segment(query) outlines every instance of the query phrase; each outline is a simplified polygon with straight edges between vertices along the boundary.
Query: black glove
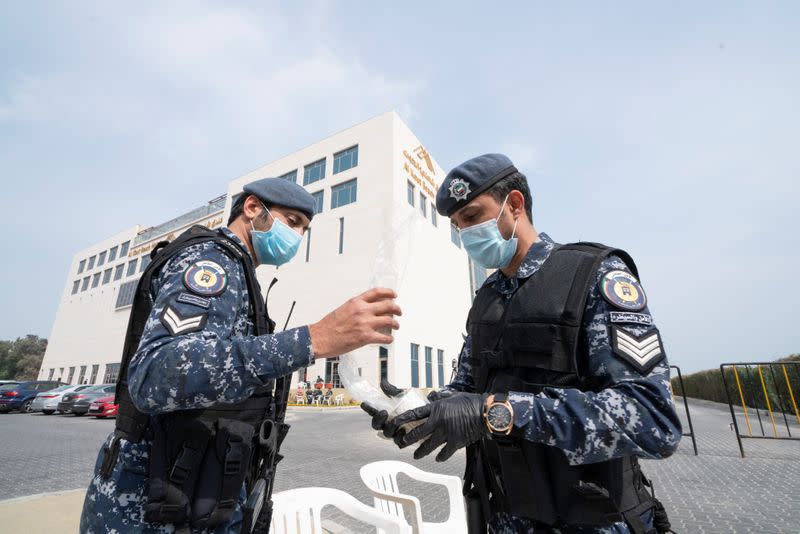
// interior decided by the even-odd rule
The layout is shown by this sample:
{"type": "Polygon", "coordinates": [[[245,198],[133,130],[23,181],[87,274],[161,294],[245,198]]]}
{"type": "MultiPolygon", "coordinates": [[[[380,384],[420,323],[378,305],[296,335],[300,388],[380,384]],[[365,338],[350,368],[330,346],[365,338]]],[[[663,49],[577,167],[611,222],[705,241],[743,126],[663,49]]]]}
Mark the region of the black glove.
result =
{"type": "Polygon", "coordinates": [[[448,459],[459,449],[476,442],[489,433],[483,421],[483,412],[487,394],[456,393],[432,403],[401,414],[385,425],[384,433],[392,435],[398,445],[402,448],[427,438],[414,452],[414,458],[419,459],[429,454],[441,445],[446,444],[436,457],[436,461],[442,462],[448,459]],[[400,427],[408,423],[425,419],[428,419],[423,424],[406,433],[400,427]]]}
{"type": "MultiPolygon", "coordinates": [[[[362,402],[360,407],[372,417],[372,427],[376,430],[383,430],[385,436],[390,438],[394,436],[386,434],[386,421],[388,417],[388,412],[385,410],[381,410],[372,405],[367,402],[362,402]]],[[[381,389],[385,395],[392,398],[401,395],[404,391],[388,382],[387,380],[383,379],[380,384],[381,389]]]]}
{"type": "Polygon", "coordinates": [[[451,389],[442,389],[440,390],[436,390],[432,391],[428,394],[427,398],[430,402],[434,402],[441,399],[453,396],[455,394],[459,392],[451,389]]]}

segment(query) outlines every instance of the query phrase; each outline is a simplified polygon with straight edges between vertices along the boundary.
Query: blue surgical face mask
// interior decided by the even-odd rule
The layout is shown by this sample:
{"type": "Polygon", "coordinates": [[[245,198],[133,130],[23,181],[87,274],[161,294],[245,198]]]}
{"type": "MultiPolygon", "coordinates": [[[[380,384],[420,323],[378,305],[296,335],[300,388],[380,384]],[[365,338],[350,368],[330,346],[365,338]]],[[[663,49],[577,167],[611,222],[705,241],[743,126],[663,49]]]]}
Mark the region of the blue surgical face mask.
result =
{"type": "Polygon", "coordinates": [[[259,264],[266,264],[279,266],[291,260],[297,252],[303,237],[280,220],[276,218],[264,207],[265,211],[272,217],[273,221],[272,227],[267,231],[256,231],[251,220],[251,236],[254,252],[259,264]]]}
{"type": "Polygon", "coordinates": [[[507,240],[502,237],[497,222],[502,213],[508,197],[505,198],[497,218],[460,230],[461,240],[470,258],[478,264],[486,268],[497,268],[501,269],[509,265],[516,251],[518,240],[514,235],[516,230],[517,220],[515,223],[511,238],[507,240]]]}

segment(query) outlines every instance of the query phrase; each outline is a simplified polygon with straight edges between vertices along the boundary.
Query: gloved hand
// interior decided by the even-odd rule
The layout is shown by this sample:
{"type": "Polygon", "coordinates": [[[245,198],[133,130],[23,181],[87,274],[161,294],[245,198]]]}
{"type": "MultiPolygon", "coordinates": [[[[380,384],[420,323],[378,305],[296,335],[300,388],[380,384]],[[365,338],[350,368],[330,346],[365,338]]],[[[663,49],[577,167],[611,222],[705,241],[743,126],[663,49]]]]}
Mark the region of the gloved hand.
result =
{"type": "MultiPolygon", "coordinates": [[[[372,428],[376,430],[383,430],[386,437],[390,438],[394,436],[387,434],[385,429],[388,412],[385,410],[381,410],[367,402],[362,402],[360,407],[372,417],[372,428]]],[[[382,379],[379,386],[385,395],[392,398],[397,397],[403,394],[404,390],[400,389],[388,382],[388,380],[382,379]]]]}
{"type": "Polygon", "coordinates": [[[441,399],[449,397],[459,392],[452,389],[444,389],[436,390],[432,391],[428,394],[427,398],[430,402],[434,402],[441,399]]]}
{"type": "Polygon", "coordinates": [[[442,462],[448,459],[459,449],[476,442],[489,433],[483,421],[483,409],[488,395],[459,392],[424,406],[404,412],[385,425],[384,434],[393,436],[397,444],[402,448],[426,438],[429,438],[414,451],[414,458],[419,459],[429,454],[444,443],[445,445],[436,457],[436,461],[442,462]],[[406,424],[428,418],[423,424],[406,433],[400,427],[406,424]]]}

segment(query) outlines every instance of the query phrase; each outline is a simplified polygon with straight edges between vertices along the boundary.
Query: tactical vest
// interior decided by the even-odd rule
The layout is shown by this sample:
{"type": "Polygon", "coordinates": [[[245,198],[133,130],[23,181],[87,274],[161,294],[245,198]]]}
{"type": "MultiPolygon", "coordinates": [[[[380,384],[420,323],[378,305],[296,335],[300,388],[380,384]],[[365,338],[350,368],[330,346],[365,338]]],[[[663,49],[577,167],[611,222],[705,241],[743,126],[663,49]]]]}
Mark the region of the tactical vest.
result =
{"type": "MultiPolygon", "coordinates": [[[[132,402],[128,388],[128,367],[139,346],[144,328],[153,306],[151,283],[168,261],[187,247],[206,242],[214,242],[243,267],[249,300],[249,315],[257,335],[273,333],[274,323],[269,318],[252,261],[247,251],[220,231],[212,231],[201,226],[193,226],[170,243],[160,242],[151,254],[152,260],[143,273],[136,290],[126,336],[116,390],[116,400],[119,406],[114,438],[105,453],[101,474],[107,477],[116,464],[120,438],[139,443],[149,429],[153,438],[149,461],[148,499],[145,508],[145,519],[150,522],[175,524],[179,529],[213,527],[230,521],[244,483],[250,489],[263,466],[265,441],[269,441],[276,411],[272,381],[257,389],[251,397],[239,403],[215,405],[205,409],[182,410],[157,416],[157,424],[151,424],[151,417],[139,411],[132,402]]],[[[288,428],[281,420],[278,440],[282,441],[288,428]]],[[[263,502],[259,502],[254,517],[245,517],[245,523],[254,523],[263,502]]]]}
{"type": "MultiPolygon", "coordinates": [[[[580,337],[586,301],[601,262],[610,255],[618,256],[637,274],[633,260],[623,251],[592,243],[577,243],[555,247],[540,269],[522,284],[509,301],[492,287],[484,286],[477,294],[468,318],[468,331],[471,337],[473,378],[478,392],[499,393],[517,392],[538,393],[545,387],[572,388],[588,391],[597,389],[590,378],[581,377],[578,356],[587,353],[580,337]]],[[[638,515],[654,506],[634,456],[585,465],[570,465],[562,449],[510,436],[492,436],[483,439],[469,450],[465,489],[475,488],[481,496],[487,517],[502,512],[531,519],[547,526],[565,528],[581,525],[603,525],[625,520],[637,532],[645,532],[638,515]]]]}

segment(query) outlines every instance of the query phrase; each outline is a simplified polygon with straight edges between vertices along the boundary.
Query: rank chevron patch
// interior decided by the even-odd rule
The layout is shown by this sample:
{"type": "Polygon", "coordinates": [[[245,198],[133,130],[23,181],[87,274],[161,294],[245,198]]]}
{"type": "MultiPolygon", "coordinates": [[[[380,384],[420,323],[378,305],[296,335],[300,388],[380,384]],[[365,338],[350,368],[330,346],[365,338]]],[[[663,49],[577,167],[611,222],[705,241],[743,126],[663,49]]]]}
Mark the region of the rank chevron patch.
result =
{"type": "Polygon", "coordinates": [[[208,314],[206,313],[184,317],[175,309],[169,304],[161,314],[160,319],[172,336],[198,331],[204,328],[207,320],[208,314]]]}
{"type": "Polygon", "coordinates": [[[636,336],[620,327],[612,325],[611,330],[612,346],[614,353],[635,367],[640,373],[645,374],[651,370],[655,365],[663,359],[665,355],[661,338],[658,330],[651,330],[640,336],[636,336]]]}

